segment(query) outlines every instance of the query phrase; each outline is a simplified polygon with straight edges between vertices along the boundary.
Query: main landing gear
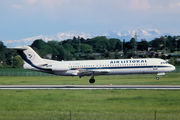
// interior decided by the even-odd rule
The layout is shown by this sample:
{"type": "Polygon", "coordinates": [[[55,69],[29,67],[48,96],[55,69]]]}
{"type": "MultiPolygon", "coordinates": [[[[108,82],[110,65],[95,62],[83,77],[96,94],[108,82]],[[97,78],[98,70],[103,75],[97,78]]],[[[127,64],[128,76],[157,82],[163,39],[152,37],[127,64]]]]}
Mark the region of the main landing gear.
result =
{"type": "Polygon", "coordinates": [[[96,79],[92,78],[90,79],[89,80],[89,81],[91,84],[95,82],[95,80],[96,79]]]}
{"type": "Polygon", "coordinates": [[[89,84],[90,82],[91,84],[95,82],[94,76],[94,72],[92,72],[91,77],[89,80],[89,84]]]}

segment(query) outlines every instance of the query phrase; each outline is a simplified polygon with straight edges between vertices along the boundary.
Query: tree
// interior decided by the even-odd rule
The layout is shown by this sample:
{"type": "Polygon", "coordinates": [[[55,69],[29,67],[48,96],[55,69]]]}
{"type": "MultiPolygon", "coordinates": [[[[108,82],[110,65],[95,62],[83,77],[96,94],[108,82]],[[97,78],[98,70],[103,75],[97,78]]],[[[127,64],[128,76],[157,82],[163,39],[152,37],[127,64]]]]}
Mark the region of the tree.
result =
{"type": "Polygon", "coordinates": [[[9,66],[11,65],[11,58],[17,55],[18,55],[16,50],[10,49],[5,48],[5,63],[3,63],[9,66]]]}
{"type": "Polygon", "coordinates": [[[154,47],[155,51],[159,50],[160,49],[160,45],[159,40],[157,37],[155,40],[152,40],[152,46],[154,47]]]}
{"type": "Polygon", "coordinates": [[[173,65],[174,65],[175,61],[176,60],[172,57],[171,56],[169,63],[173,65]]]}
{"type": "Polygon", "coordinates": [[[0,41],[0,64],[5,62],[5,46],[4,46],[2,41],[0,41]]]}
{"type": "Polygon", "coordinates": [[[100,37],[91,38],[93,39],[89,39],[85,42],[87,43],[85,44],[92,45],[93,51],[93,52],[97,52],[104,53],[105,50],[108,50],[108,52],[111,48],[109,42],[109,40],[104,36],[98,36],[100,37]]]}
{"type": "Polygon", "coordinates": [[[44,45],[40,50],[39,48],[38,54],[42,57],[43,57],[48,54],[52,54],[52,48],[48,45],[44,45]]]}
{"type": "Polygon", "coordinates": [[[130,42],[129,46],[130,44],[129,48],[130,46],[131,50],[134,50],[135,52],[136,48],[136,42],[135,38],[131,38],[130,42]]]}
{"type": "Polygon", "coordinates": [[[80,38],[80,43],[85,43],[87,41],[83,38],[80,38]]]}
{"type": "Polygon", "coordinates": [[[109,42],[111,47],[111,51],[116,51],[114,50],[118,49],[118,51],[120,51],[121,45],[120,40],[115,38],[111,38],[110,40],[109,38],[109,42]]]}
{"type": "Polygon", "coordinates": [[[38,49],[42,49],[47,43],[41,39],[39,39],[35,40],[32,44],[31,47],[34,48],[34,47],[38,49]]]}
{"type": "Polygon", "coordinates": [[[168,36],[166,42],[166,47],[170,48],[173,44],[172,41],[173,40],[172,36],[168,36]]]}
{"type": "Polygon", "coordinates": [[[116,44],[115,50],[116,49],[119,51],[121,51],[121,42],[119,40],[116,44]]]}
{"type": "Polygon", "coordinates": [[[123,53],[126,57],[128,51],[127,47],[125,47],[123,51],[123,53]]]}
{"type": "Polygon", "coordinates": [[[76,48],[75,50],[74,48],[71,44],[67,43],[66,42],[63,46],[66,50],[67,51],[71,53],[75,53],[76,52],[76,48]]]}
{"type": "Polygon", "coordinates": [[[52,51],[52,54],[57,55],[59,54],[58,50],[60,46],[59,47],[59,42],[57,41],[48,41],[47,44],[51,47],[52,51]]]}
{"type": "Polygon", "coordinates": [[[131,38],[130,42],[129,47],[131,51],[131,52],[130,56],[133,57],[136,55],[137,48],[136,50],[137,46],[137,44],[135,38],[131,38]]]}
{"type": "Polygon", "coordinates": [[[148,49],[148,42],[144,39],[142,39],[141,42],[138,43],[138,50],[145,51],[149,50],[148,49]]]}
{"type": "Polygon", "coordinates": [[[119,59],[120,55],[119,57],[118,49],[116,49],[115,52],[115,59],[119,59]]]}
{"type": "Polygon", "coordinates": [[[72,42],[73,43],[78,43],[79,41],[78,42],[79,38],[80,37],[76,38],[74,35],[72,42]]]}
{"type": "Polygon", "coordinates": [[[22,58],[18,55],[14,57],[13,60],[13,68],[19,68],[23,66],[23,62],[22,58]]]}
{"type": "Polygon", "coordinates": [[[65,51],[64,47],[60,47],[59,52],[58,50],[59,54],[60,55],[55,56],[55,59],[60,60],[58,61],[65,60],[66,56],[66,49],[65,51]]]}
{"type": "Polygon", "coordinates": [[[92,46],[87,44],[81,44],[81,49],[82,53],[92,53],[93,51],[92,46]]]}
{"type": "Polygon", "coordinates": [[[42,57],[43,57],[48,54],[52,54],[53,53],[53,49],[44,41],[41,39],[37,39],[39,40],[35,40],[32,44],[31,47],[42,57]]]}

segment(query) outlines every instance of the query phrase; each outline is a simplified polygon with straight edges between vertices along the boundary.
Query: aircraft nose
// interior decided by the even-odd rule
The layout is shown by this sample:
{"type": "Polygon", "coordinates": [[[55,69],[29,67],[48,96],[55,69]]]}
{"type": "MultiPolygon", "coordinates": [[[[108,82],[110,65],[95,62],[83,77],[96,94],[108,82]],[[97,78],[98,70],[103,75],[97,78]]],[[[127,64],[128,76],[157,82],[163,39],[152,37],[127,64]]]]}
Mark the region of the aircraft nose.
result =
{"type": "Polygon", "coordinates": [[[173,71],[176,69],[175,66],[172,66],[171,69],[173,71]]]}

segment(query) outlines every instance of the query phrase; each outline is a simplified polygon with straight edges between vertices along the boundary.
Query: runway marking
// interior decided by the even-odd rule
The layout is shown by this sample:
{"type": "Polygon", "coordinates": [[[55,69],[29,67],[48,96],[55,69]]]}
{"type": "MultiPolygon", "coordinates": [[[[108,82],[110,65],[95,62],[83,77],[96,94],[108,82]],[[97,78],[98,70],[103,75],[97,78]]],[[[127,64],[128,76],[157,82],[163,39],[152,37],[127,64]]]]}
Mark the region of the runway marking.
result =
{"type": "Polygon", "coordinates": [[[152,89],[159,90],[157,89],[164,90],[178,90],[180,89],[180,85],[0,85],[0,89],[5,90],[17,90],[22,89],[26,90],[27,88],[27,90],[32,89],[56,89],[73,90],[87,90],[104,89],[108,89],[106,90],[113,89],[152,89]]]}

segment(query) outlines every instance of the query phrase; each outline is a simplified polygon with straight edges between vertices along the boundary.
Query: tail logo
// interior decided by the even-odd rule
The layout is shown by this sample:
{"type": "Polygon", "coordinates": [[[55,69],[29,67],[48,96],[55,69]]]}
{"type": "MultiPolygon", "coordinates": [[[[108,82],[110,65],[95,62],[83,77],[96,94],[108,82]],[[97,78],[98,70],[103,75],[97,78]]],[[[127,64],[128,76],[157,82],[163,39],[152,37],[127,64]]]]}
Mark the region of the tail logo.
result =
{"type": "Polygon", "coordinates": [[[35,53],[31,53],[31,52],[27,54],[29,56],[27,56],[29,60],[33,60],[35,55],[33,54],[35,53]]]}

